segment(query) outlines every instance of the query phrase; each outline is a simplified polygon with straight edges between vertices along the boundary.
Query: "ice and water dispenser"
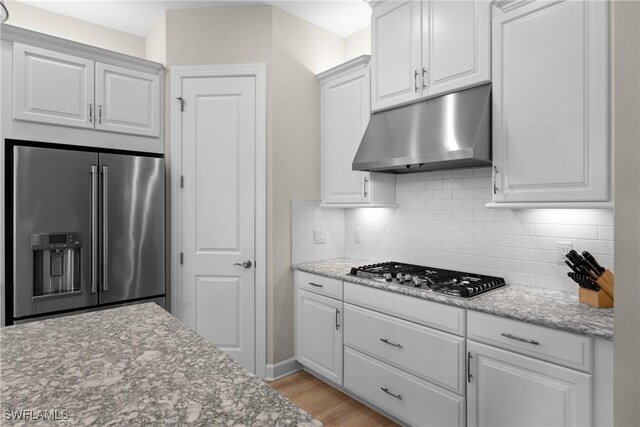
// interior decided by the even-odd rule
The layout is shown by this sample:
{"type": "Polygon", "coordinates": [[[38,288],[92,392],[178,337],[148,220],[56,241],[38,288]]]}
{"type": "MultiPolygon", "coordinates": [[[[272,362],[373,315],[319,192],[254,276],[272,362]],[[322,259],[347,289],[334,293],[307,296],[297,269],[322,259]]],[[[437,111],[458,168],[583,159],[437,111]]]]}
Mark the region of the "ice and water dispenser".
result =
{"type": "Polygon", "coordinates": [[[34,260],[34,297],[42,297],[81,291],[80,260],[80,253],[82,246],[82,236],[77,232],[67,232],[69,233],[31,234],[31,244],[34,260]]]}

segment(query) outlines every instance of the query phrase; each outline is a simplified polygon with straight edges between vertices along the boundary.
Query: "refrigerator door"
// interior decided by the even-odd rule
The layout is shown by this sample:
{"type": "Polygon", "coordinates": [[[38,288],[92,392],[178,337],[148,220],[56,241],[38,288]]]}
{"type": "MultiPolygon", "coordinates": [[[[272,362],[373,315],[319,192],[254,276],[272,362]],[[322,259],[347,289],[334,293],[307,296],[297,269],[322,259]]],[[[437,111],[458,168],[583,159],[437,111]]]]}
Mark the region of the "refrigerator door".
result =
{"type": "Polygon", "coordinates": [[[158,158],[100,153],[101,190],[101,220],[102,228],[101,255],[102,267],[100,281],[100,304],[117,302],[131,299],[165,295],[165,235],[164,160],[158,158]]]}
{"type": "Polygon", "coordinates": [[[65,150],[15,146],[14,150],[13,189],[13,318],[91,306],[98,304],[97,280],[92,290],[92,260],[97,269],[97,253],[91,253],[98,236],[92,236],[92,217],[95,221],[95,231],[97,235],[97,197],[98,177],[97,172],[98,154],[65,150]]]}

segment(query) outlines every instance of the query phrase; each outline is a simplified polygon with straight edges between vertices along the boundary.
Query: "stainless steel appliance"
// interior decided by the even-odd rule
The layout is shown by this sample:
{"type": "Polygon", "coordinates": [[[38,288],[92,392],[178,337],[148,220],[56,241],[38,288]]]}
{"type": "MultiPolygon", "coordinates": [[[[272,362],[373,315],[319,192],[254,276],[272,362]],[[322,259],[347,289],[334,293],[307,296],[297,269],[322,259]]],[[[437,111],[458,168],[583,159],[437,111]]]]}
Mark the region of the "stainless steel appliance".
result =
{"type": "Polygon", "coordinates": [[[379,281],[383,281],[392,284],[418,288],[438,292],[452,296],[468,299],[499,288],[505,286],[505,282],[503,278],[449,270],[395,262],[385,262],[352,268],[349,273],[355,276],[364,277],[379,281]]]}
{"type": "Polygon", "coordinates": [[[12,196],[9,201],[12,206],[12,286],[8,291],[12,296],[7,323],[17,322],[26,318],[71,310],[78,310],[141,299],[165,296],[165,275],[164,162],[162,158],[144,155],[131,155],[112,152],[53,148],[42,144],[10,143],[13,149],[7,153],[12,157],[12,196]]]}
{"type": "Polygon", "coordinates": [[[405,173],[420,172],[429,170],[487,166],[491,166],[491,84],[487,84],[384,111],[373,113],[352,164],[353,170],[374,171],[394,173],[405,173]]]}

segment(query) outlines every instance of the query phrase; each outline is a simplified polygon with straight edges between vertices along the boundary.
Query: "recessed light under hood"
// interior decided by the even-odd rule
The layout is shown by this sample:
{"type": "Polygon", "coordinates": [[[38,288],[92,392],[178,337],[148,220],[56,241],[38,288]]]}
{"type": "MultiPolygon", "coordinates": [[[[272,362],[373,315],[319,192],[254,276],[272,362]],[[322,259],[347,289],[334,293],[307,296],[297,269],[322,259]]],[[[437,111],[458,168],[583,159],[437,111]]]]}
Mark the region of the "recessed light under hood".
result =
{"type": "Polygon", "coordinates": [[[420,172],[430,170],[487,166],[491,166],[491,83],[373,114],[352,164],[353,170],[399,173],[420,172]]]}

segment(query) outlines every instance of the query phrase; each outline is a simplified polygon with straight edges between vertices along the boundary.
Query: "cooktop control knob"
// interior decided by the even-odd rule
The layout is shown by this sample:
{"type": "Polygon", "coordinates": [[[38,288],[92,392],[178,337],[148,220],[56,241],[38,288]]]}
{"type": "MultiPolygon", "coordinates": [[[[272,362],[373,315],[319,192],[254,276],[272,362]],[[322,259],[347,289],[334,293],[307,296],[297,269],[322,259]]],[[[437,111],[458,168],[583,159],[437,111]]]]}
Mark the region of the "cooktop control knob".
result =
{"type": "Polygon", "coordinates": [[[422,282],[419,277],[415,276],[412,279],[413,285],[416,287],[420,287],[422,284],[422,282]]]}
{"type": "Polygon", "coordinates": [[[397,279],[399,283],[403,283],[404,281],[404,277],[401,273],[397,273],[396,275],[396,279],[397,279]]]}
{"type": "Polygon", "coordinates": [[[387,282],[391,282],[393,279],[392,275],[389,273],[385,273],[384,272],[383,277],[387,282]]]}
{"type": "Polygon", "coordinates": [[[408,274],[404,275],[404,281],[409,282],[413,281],[412,280],[412,276],[408,274]]]}

